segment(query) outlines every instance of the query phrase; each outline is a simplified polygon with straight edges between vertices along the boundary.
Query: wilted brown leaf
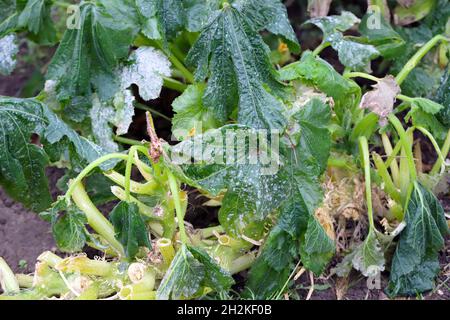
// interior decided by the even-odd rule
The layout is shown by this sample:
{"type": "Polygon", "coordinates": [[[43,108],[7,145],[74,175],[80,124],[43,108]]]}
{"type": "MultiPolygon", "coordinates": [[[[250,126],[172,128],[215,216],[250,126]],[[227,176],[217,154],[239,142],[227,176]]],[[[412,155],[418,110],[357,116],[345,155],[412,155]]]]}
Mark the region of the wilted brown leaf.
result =
{"type": "Polygon", "coordinates": [[[390,113],[392,113],[396,97],[401,91],[401,90],[394,77],[389,75],[381,80],[373,86],[374,89],[364,95],[361,101],[360,108],[369,110],[376,114],[380,116],[380,125],[385,126],[387,123],[387,118],[390,113]]]}

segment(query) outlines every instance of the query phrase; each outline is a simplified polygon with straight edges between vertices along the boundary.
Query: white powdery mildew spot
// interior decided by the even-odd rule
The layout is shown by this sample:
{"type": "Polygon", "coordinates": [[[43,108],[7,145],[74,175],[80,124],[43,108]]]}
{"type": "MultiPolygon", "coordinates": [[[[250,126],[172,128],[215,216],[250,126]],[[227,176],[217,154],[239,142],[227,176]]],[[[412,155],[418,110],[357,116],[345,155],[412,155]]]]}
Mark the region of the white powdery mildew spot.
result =
{"type": "Polygon", "coordinates": [[[108,152],[117,152],[118,148],[117,144],[112,140],[113,131],[109,124],[111,120],[115,118],[115,111],[113,108],[104,106],[100,101],[96,95],[92,101],[92,107],[90,111],[90,115],[92,124],[92,130],[94,137],[95,142],[108,152]]]}
{"type": "Polygon", "coordinates": [[[15,35],[11,34],[4,37],[0,39],[0,74],[7,75],[11,74],[11,73],[17,65],[16,56],[19,50],[16,43],[16,39],[15,35]]]}
{"type": "Polygon", "coordinates": [[[124,66],[121,71],[121,83],[122,89],[127,89],[130,85],[135,84],[139,87],[140,96],[146,101],[158,98],[160,94],[163,84],[163,77],[168,77],[171,75],[170,62],[163,53],[151,47],[141,47],[130,55],[129,61],[133,64],[126,66],[124,66]]]}
{"type": "Polygon", "coordinates": [[[133,116],[135,115],[133,103],[135,99],[130,90],[126,90],[122,93],[124,94],[120,93],[116,94],[114,101],[114,105],[116,108],[116,113],[115,118],[113,123],[117,126],[116,133],[118,135],[123,135],[127,133],[130,125],[131,125],[133,116]]]}

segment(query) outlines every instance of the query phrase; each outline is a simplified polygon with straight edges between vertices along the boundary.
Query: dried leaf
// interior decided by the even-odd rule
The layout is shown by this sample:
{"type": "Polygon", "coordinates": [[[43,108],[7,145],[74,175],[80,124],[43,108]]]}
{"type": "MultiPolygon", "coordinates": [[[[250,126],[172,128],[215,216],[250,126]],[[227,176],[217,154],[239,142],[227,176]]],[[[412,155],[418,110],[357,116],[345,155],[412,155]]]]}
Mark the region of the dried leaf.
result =
{"type": "Polygon", "coordinates": [[[401,90],[394,77],[389,75],[381,80],[373,86],[374,89],[364,95],[361,101],[360,108],[363,109],[367,109],[376,114],[380,116],[380,125],[384,126],[387,122],[387,116],[392,112],[397,95],[401,92],[401,90]]]}

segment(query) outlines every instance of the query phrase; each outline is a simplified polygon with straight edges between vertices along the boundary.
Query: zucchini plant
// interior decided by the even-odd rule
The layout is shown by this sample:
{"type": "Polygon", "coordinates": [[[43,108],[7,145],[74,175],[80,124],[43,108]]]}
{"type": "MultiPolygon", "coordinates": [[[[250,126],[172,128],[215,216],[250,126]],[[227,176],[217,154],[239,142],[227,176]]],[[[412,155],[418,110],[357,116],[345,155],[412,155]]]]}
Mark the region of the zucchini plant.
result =
{"type": "Polygon", "coordinates": [[[349,11],[327,16],[332,1],[307,1],[311,18],[301,26],[322,35],[320,44],[312,50],[302,49],[281,0],[97,0],[93,1],[1,0],[0,47],[0,73],[11,74],[17,62],[20,41],[57,49],[44,69],[46,82],[34,98],[0,97],[0,184],[9,196],[49,221],[59,251],[40,254],[33,275],[14,274],[4,259],[0,258],[1,299],[191,299],[220,296],[236,289],[245,298],[277,299],[290,289],[295,275],[307,270],[318,277],[327,272],[345,278],[353,268],[370,278],[389,270],[389,284],[385,289],[389,296],[412,296],[432,290],[440,270],[438,256],[450,231],[438,196],[448,176],[450,93],[449,80],[450,4],[446,0],[416,1],[410,6],[399,0],[396,8],[388,7],[386,1],[368,1],[369,9],[361,19],[349,11]],[[163,88],[176,93],[171,122],[172,141],[163,140],[155,125],[166,116],[142,103],[159,98],[163,88]],[[219,207],[216,222],[203,229],[191,224],[186,214],[192,205],[189,193],[194,190],[209,200],[204,205],[219,207]],[[338,230],[340,224],[352,219],[367,222],[363,239],[353,239],[353,245],[343,245],[338,230]],[[53,199],[45,169],[51,165],[66,169],[58,184],[63,195],[53,199]],[[436,155],[429,169],[424,166],[421,144],[431,144],[436,155]],[[143,127],[147,133],[145,141],[129,138],[130,126],[143,127]],[[247,270],[244,286],[235,287],[233,275],[247,270]],[[137,121],[136,109],[146,109],[145,121],[137,121]],[[98,251],[96,258],[82,253],[88,246],[98,251]],[[386,200],[380,211],[374,208],[380,194],[386,200]],[[334,65],[326,60],[324,52],[337,55],[334,65]],[[335,191],[352,180],[354,190],[335,191]],[[103,203],[115,203],[112,210],[104,210],[103,203]],[[364,185],[359,198],[354,194],[364,185]],[[330,270],[332,260],[339,262],[330,270]]]}

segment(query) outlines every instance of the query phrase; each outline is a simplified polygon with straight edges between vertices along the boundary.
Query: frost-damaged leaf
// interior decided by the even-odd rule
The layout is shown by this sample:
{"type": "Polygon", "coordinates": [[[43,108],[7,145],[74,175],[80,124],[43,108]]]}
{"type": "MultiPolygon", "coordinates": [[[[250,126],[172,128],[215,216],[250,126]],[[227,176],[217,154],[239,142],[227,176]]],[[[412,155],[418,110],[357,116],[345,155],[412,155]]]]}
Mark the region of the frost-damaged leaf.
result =
{"type": "Polygon", "coordinates": [[[181,31],[185,23],[185,13],[184,13],[182,1],[178,0],[136,0],[136,3],[142,16],[145,18],[146,22],[143,28],[143,33],[151,39],[167,41],[175,38],[180,30],[181,31]]]}
{"type": "Polygon", "coordinates": [[[370,61],[379,56],[379,52],[374,46],[357,42],[355,41],[358,39],[351,39],[343,35],[343,32],[348,30],[354,25],[361,21],[352,13],[345,11],[339,16],[332,16],[316,18],[308,20],[306,23],[310,23],[315,25],[321,29],[324,35],[323,42],[329,42],[336,51],[338,51],[339,59],[343,65],[355,70],[370,70],[370,61]]]}
{"type": "Polygon", "coordinates": [[[215,261],[205,252],[202,249],[189,246],[183,244],[177,253],[163,279],[157,291],[157,298],[165,300],[170,299],[183,299],[192,298],[201,293],[201,288],[209,287],[218,291],[227,291],[234,282],[231,276],[219,267],[215,261]]]}
{"type": "Polygon", "coordinates": [[[322,192],[318,178],[325,169],[331,145],[330,134],[327,129],[330,119],[330,108],[318,99],[312,99],[304,108],[294,115],[293,122],[301,124],[298,130],[300,134],[299,139],[289,140],[282,150],[286,165],[280,171],[281,179],[287,184],[283,190],[285,200],[280,206],[280,216],[277,224],[269,235],[265,243],[262,254],[250,271],[249,288],[258,298],[266,298],[271,296],[285,284],[279,278],[267,279],[267,274],[273,274],[277,273],[285,277],[290,274],[294,260],[299,254],[304,266],[319,275],[334,254],[334,244],[317,220],[314,213],[322,200],[322,192]]]}
{"type": "Polygon", "coordinates": [[[211,129],[217,128],[224,124],[224,123],[216,119],[211,109],[204,107],[202,99],[205,89],[205,84],[195,84],[188,87],[181,96],[178,97],[172,104],[175,114],[172,120],[172,132],[176,138],[180,141],[184,140],[194,135],[201,134],[211,129]]]}
{"type": "MultiPolygon", "coordinates": [[[[52,225],[52,230],[54,238],[59,249],[64,252],[72,253],[81,251],[85,245],[86,239],[85,225],[87,224],[87,219],[83,212],[80,211],[76,206],[72,205],[67,206],[66,200],[62,199],[55,203],[52,208],[48,212],[52,225]],[[60,211],[66,211],[62,216],[58,216],[60,211]]],[[[41,216],[45,217],[46,213],[42,213],[41,216]]]]}
{"type": "Polygon", "coordinates": [[[419,184],[415,182],[413,191],[407,207],[405,218],[406,226],[401,234],[392,263],[390,280],[388,288],[388,292],[391,296],[404,295],[411,296],[434,289],[434,281],[439,271],[439,266],[438,253],[444,246],[444,239],[449,233],[449,231],[442,206],[434,195],[419,184]]]}
{"type": "Polygon", "coordinates": [[[227,192],[222,202],[222,207],[219,213],[219,219],[226,231],[239,238],[243,234],[249,237],[260,237],[263,229],[264,219],[284,198],[282,187],[283,183],[276,174],[279,165],[276,148],[264,140],[267,136],[266,131],[261,132],[239,125],[228,125],[218,129],[210,130],[202,135],[198,135],[175,146],[169,148],[165,159],[168,166],[185,182],[215,196],[223,192],[227,192]],[[263,157],[256,158],[258,154],[265,154],[271,162],[263,164],[263,157]],[[259,146],[255,144],[251,147],[250,141],[259,141],[259,146]],[[269,172],[274,169],[274,173],[269,172]]]}
{"type": "Polygon", "coordinates": [[[338,117],[342,118],[347,111],[355,108],[361,97],[361,88],[353,81],[345,78],[341,75],[327,62],[319,57],[314,56],[311,52],[305,52],[300,61],[290,64],[280,71],[280,78],[283,80],[300,80],[308,85],[318,89],[334,99],[335,107],[335,111],[338,117]]]}
{"type": "Polygon", "coordinates": [[[367,109],[376,114],[380,117],[380,125],[385,126],[387,123],[387,118],[390,113],[392,113],[396,97],[401,91],[394,77],[390,75],[380,80],[377,84],[373,85],[373,90],[365,94],[362,99],[360,105],[360,109],[367,109]]]}
{"type": "Polygon", "coordinates": [[[80,28],[67,30],[49,66],[47,79],[57,80],[57,91],[59,100],[65,100],[81,96],[90,96],[93,90],[97,91],[102,100],[111,99],[118,90],[120,82],[115,72],[120,60],[128,55],[129,46],[133,40],[135,32],[119,21],[115,21],[120,17],[111,17],[103,7],[85,1],[80,7],[80,28]]]}
{"type": "Polygon", "coordinates": [[[143,218],[139,212],[138,206],[134,203],[130,203],[122,201],[110,212],[110,218],[115,230],[117,239],[119,240],[124,247],[127,257],[131,259],[134,258],[141,246],[151,248],[151,245],[148,232],[143,218]]]}
{"type": "Polygon", "coordinates": [[[5,75],[10,75],[15,68],[17,63],[16,56],[19,50],[18,46],[16,43],[16,35],[9,35],[0,39],[0,74],[5,75]]]}
{"type": "Polygon", "coordinates": [[[298,52],[300,48],[296,35],[289,21],[286,8],[281,0],[262,0],[258,1],[246,0],[236,0],[234,5],[246,18],[250,20],[252,25],[256,31],[267,30],[273,34],[284,38],[288,43],[291,50],[298,52]]]}
{"type": "Polygon", "coordinates": [[[33,99],[23,99],[0,97],[0,183],[10,196],[35,211],[39,212],[48,208],[52,202],[44,169],[51,161],[55,162],[68,157],[72,162],[74,169],[78,169],[79,164],[86,165],[104,154],[102,149],[88,140],[80,136],[59,119],[48,107],[33,99]],[[31,142],[32,133],[39,135],[42,146],[31,142]]]}
{"type": "Polygon", "coordinates": [[[308,12],[311,18],[322,17],[327,16],[330,9],[330,7],[332,0],[308,0],[308,12]]]}
{"type": "Polygon", "coordinates": [[[197,66],[196,77],[198,81],[202,81],[209,75],[208,85],[204,97],[204,105],[213,110],[216,117],[222,121],[226,121],[238,105],[238,122],[253,128],[278,129],[283,130],[286,121],[283,115],[284,105],[272,94],[282,94],[284,87],[276,78],[275,70],[270,63],[268,48],[259,34],[254,30],[259,28],[243,14],[232,6],[226,5],[204,29],[189,53],[187,60],[190,64],[197,66]],[[266,86],[270,89],[271,93],[266,90],[266,86]]]}
{"type": "Polygon", "coordinates": [[[115,116],[115,112],[113,108],[103,105],[100,101],[96,95],[94,95],[92,101],[92,107],[90,110],[89,114],[92,125],[92,129],[93,140],[100,146],[104,149],[109,152],[115,152],[119,149],[113,138],[113,130],[110,126],[110,123],[114,121],[115,116]]]}
{"type": "Polygon", "coordinates": [[[385,265],[384,250],[380,242],[377,237],[377,231],[370,231],[363,243],[359,244],[352,252],[345,256],[341,263],[334,269],[336,273],[339,277],[347,277],[353,267],[367,277],[374,277],[384,271],[385,265]]]}
{"type": "Polygon", "coordinates": [[[140,47],[130,55],[127,65],[123,66],[120,72],[121,84],[122,89],[126,89],[135,83],[139,88],[139,93],[144,100],[148,101],[159,97],[163,84],[163,77],[168,77],[171,75],[170,64],[169,60],[165,57],[163,53],[151,47],[140,47]]]}

